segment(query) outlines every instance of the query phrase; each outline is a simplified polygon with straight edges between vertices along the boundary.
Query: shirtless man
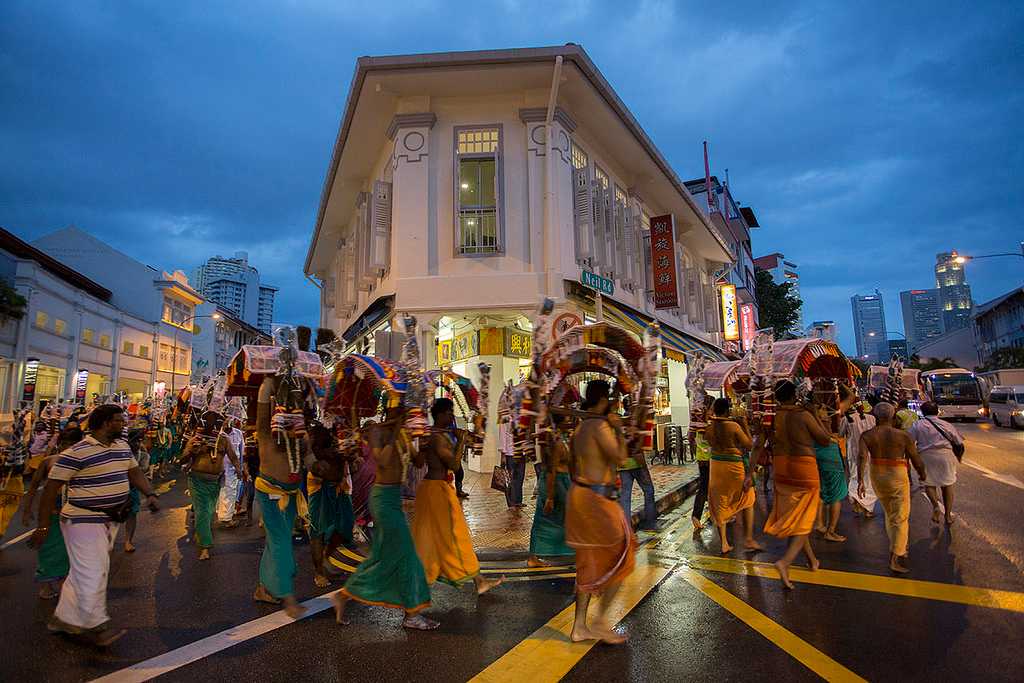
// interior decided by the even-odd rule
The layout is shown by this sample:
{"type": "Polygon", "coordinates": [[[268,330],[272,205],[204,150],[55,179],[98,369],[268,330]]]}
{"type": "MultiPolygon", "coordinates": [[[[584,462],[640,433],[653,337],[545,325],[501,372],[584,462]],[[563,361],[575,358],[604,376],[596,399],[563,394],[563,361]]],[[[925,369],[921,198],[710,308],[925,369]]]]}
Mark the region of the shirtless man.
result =
{"type": "Polygon", "coordinates": [[[809,537],[818,511],[820,481],[817,467],[815,445],[824,446],[831,442],[831,434],[821,423],[816,414],[796,404],[796,387],[789,379],[778,382],[774,391],[778,407],[774,422],[773,449],[775,493],[772,510],[765,525],[765,532],[781,538],[790,538],[786,553],[774,564],[786,588],[794,588],[788,573],[789,566],[802,550],[806,555],[811,569],[816,570],[820,565],[811,548],[809,537]]]}
{"type": "Polygon", "coordinates": [[[909,572],[906,562],[910,506],[910,485],[908,459],[918,473],[922,481],[926,481],[924,464],[918,453],[914,440],[907,432],[893,426],[895,407],[888,403],[879,403],[873,410],[877,425],[860,436],[858,466],[859,495],[863,496],[865,487],[865,466],[870,455],[870,478],[884,510],[887,534],[890,542],[890,570],[899,573],[909,572]]]}
{"type": "Polygon", "coordinates": [[[294,596],[294,580],[296,569],[292,544],[292,532],[299,505],[298,500],[302,495],[300,484],[291,474],[286,444],[279,444],[271,430],[271,419],[273,412],[273,398],[277,379],[269,376],[262,381],[258,394],[256,427],[259,456],[259,474],[255,480],[255,497],[259,503],[264,526],[266,541],[259,568],[259,583],[253,597],[257,602],[282,603],[288,616],[296,620],[305,614],[306,609],[300,606],[294,596]]]}
{"type": "Polygon", "coordinates": [[[568,496],[566,520],[566,543],[576,549],[577,580],[575,616],[570,638],[575,642],[597,639],[609,644],[618,644],[626,641],[624,636],[613,631],[607,617],[607,610],[623,580],[634,570],[636,546],[631,523],[617,501],[616,470],[629,456],[620,418],[614,414],[609,414],[609,384],[602,380],[594,380],[587,384],[583,409],[591,413],[577,428],[572,438],[571,451],[576,463],[573,483],[568,496]],[[592,595],[602,595],[595,620],[588,627],[587,614],[592,595]]]}
{"type": "Polygon", "coordinates": [[[327,428],[318,425],[311,428],[308,435],[309,451],[315,459],[310,465],[307,480],[310,524],[309,538],[315,576],[314,581],[318,587],[328,587],[330,579],[327,572],[329,559],[340,544],[352,544],[354,517],[348,476],[355,457],[346,457],[338,451],[336,440],[327,428]]]}
{"type": "Polygon", "coordinates": [[[741,513],[745,532],[745,551],[750,552],[760,551],[764,547],[753,538],[755,495],[748,453],[753,445],[746,419],[742,416],[730,417],[731,404],[728,398],[718,398],[713,405],[713,415],[705,432],[705,437],[711,449],[709,489],[708,499],[711,507],[711,514],[720,536],[722,555],[727,554],[732,550],[726,531],[729,521],[741,513]]]}
{"type": "Polygon", "coordinates": [[[336,620],[339,624],[348,625],[343,613],[350,598],[366,604],[390,607],[405,611],[402,627],[419,630],[438,629],[439,623],[419,613],[430,605],[430,591],[422,564],[417,554],[402,507],[401,488],[404,472],[402,453],[412,447],[402,430],[404,412],[400,409],[391,409],[384,423],[372,426],[368,433],[369,446],[377,464],[376,479],[370,496],[370,509],[374,522],[374,528],[370,553],[334,597],[336,620]]]}
{"type": "Polygon", "coordinates": [[[201,428],[187,443],[179,459],[181,463],[190,463],[189,482],[192,504],[195,515],[195,535],[199,551],[198,560],[210,559],[210,549],[213,544],[212,524],[220,491],[220,480],[223,469],[225,454],[238,472],[245,476],[230,440],[220,431],[224,418],[216,412],[208,411],[203,414],[201,428]]]}
{"type": "Polygon", "coordinates": [[[431,409],[434,427],[414,459],[417,466],[427,465],[427,474],[417,489],[412,534],[417,553],[423,565],[428,585],[439,579],[457,587],[469,581],[474,582],[478,596],[502,583],[504,577],[494,580],[484,579],[473,547],[468,526],[454,488],[448,482],[448,472],[458,470],[467,434],[455,432],[454,404],[449,398],[436,399],[431,409]]]}

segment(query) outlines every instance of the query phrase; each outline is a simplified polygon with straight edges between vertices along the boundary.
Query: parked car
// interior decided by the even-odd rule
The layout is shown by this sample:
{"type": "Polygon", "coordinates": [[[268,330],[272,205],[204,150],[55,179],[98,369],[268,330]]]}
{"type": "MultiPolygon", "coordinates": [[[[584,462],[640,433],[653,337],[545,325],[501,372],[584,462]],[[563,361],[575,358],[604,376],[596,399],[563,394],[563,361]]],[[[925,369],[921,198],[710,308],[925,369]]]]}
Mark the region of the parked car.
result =
{"type": "Polygon", "coordinates": [[[1005,385],[993,387],[989,397],[989,410],[995,425],[1017,428],[1024,428],[1024,385],[1005,385]]]}

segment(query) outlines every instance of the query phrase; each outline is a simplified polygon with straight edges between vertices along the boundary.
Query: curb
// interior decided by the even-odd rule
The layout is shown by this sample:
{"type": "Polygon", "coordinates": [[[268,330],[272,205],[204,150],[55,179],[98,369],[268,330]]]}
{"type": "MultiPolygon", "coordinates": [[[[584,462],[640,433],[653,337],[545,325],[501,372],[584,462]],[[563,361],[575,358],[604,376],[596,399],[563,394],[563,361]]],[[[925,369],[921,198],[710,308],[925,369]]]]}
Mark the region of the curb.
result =
{"type": "MultiPolygon", "coordinates": [[[[686,499],[695,494],[699,486],[699,476],[680,484],[666,492],[656,500],[656,511],[660,515],[681,505],[686,499]]],[[[509,550],[481,548],[477,550],[477,557],[482,562],[523,561],[529,556],[528,550],[509,550]]],[[[638,511],[633,513],[632,520],[634,527],[639,523],[641,513],[638,511]]],[[[642,492],[637,494],[642,496],[642,492]]]]}

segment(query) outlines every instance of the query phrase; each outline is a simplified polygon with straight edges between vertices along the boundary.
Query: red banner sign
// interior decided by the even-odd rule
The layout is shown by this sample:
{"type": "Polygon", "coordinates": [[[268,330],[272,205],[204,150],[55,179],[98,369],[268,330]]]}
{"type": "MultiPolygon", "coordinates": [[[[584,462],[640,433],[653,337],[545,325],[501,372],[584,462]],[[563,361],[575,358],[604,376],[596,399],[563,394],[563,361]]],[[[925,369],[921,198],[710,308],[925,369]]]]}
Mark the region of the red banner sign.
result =
{"type": "Polygon", "coordinates": [[[674,237],[674,217],[670,214],[651,218],[650,222],[654,300],[656,309],[677,308],[679,303],[674,237]]]}
{"type": "Polygon", "coordinates": [[[754,317],[754,308],[752,304],[742,304],[740,310],[742,347],[744,351],[749,351],[756,333],[756,325],[754,317]]]}

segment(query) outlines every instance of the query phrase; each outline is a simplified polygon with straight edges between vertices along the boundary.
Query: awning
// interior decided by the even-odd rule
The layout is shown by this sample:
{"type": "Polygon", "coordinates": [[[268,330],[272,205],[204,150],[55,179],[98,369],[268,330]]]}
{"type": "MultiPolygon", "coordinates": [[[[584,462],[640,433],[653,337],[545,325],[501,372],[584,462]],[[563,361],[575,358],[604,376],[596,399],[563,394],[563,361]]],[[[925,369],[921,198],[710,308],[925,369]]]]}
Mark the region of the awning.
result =
{"type": "Polygon", "coordinates": [[[705,389],[718,391],[730,383],[738,373],[742,360],[735,361],[709,363],[705,368],[703,376],[705,385],[705,389]]]}
{"type": "Polygon", "coordinates": [[[351,343],[361,335],[371,329],[379,322],[390,314],[394,304],[395,295],[385,295],[375,300],[358,319],[353,322],[342,334],[342,339],[347,343],[351,343]]]}
{"type": "MultiPolygon", "coordinates": [[[[657,321],[661,330],[663,351],[665,356],[684,363],[686,356],[703,355],[712,361],[726,361],[727,359],[718,348],[691,335],[670,327],[661,321],[657,321]]],[[[650,316],[639,312],[624,304],[615,301],[604,296],[602,302],[603,314],[607,319],[636,334],[642,336],[647,327],[654,321],[650,316]]],[[[593,306],[593,300],[588,291],[573,282],[573,293],[588,304],[593,306]]]]}

